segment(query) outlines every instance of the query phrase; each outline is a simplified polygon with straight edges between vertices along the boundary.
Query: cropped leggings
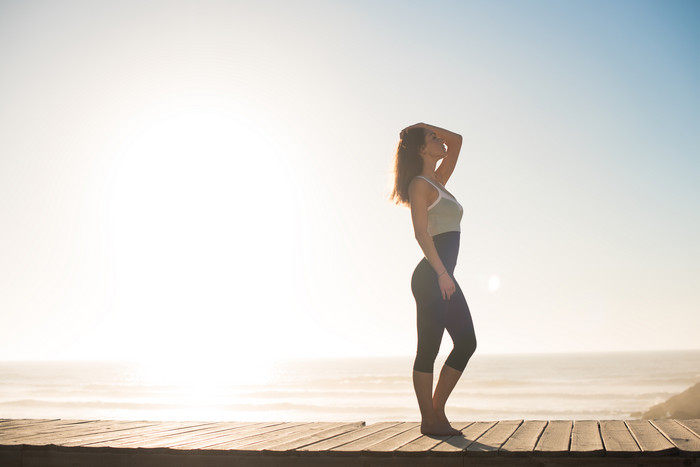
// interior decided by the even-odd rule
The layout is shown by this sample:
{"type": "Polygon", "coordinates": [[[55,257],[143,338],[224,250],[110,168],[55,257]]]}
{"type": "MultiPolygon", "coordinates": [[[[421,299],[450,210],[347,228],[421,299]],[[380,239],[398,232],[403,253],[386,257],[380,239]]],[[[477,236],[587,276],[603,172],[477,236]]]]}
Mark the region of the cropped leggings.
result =
{"type": "Polygon", "coordinates": [[[437,273],[425,257],[420,261],[412,274],[411,287],[417,306],[417,351],[413,369],[421,372],[432,373],[435,360],[438,354],[445,328],[453,340],[453,348],[444,364],[462,372],[476,349],[476,339],[471,314],[465,298],[459,285],[453,275],[457,260],[460,240],[460,231],[451,231],[433,236],[433,241],[440,257],[450,276],[455,283],[456,289],[448,300],[444,300],[439,286],[437,273]]]}

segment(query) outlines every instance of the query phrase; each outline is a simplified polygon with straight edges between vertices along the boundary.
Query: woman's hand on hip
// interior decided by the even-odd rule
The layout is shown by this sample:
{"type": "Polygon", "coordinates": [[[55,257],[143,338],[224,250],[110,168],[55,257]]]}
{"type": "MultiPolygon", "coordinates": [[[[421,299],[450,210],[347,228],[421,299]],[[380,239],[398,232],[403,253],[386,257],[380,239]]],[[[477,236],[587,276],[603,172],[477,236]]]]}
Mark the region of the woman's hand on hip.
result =
{"type": "Polygon", "coordinates": [[[443,300],[449,300],[454,292],[456,291],[456,286],[452,278],[447,274],[442,274],[438,279],[439,286],[442,294],[443,300]]]}

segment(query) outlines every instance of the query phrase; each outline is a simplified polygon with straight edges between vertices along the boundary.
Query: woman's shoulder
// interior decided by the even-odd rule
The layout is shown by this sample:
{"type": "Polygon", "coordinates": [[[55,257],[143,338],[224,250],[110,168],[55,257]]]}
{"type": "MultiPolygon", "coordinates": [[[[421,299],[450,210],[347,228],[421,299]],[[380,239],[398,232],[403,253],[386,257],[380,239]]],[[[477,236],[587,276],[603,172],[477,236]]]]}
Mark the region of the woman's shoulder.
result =
{"type": "Polygon", "coordinates": [[[439,196],[439,190],[425,177],[419,174],[412,179],[409,185],[409,198],[415,198],[417,196],[426,199],[431,203],[439,196]]]}
{"type": "Polygon", "coordinates": [[[426,177],[422,175],[416,175],[411,181],[412,184],[418,180],[419,180],[427,184],[430,184],[430,180],[426,177]]]}
{"type": "Polygon", "coordinates": [[[444,186],[439,179],[437,181],[428,179],[427,177],[420,175],[416,175],[411,181],[409,185],[409,186],[415,183],[416,183],[416,179],[422,181],[417,183],[420,185],[425,186],[434,187],[432,188],[444,187],[444,186]]]}
{"type": "Polygon", "coordinates": [[[414,188],[423,191],[427,190],[427,186],[428,187],[432,185],[425,177],[421,175],[416,175],[409,183],[409,190],[411,190],[413,186],[414,188]]]}

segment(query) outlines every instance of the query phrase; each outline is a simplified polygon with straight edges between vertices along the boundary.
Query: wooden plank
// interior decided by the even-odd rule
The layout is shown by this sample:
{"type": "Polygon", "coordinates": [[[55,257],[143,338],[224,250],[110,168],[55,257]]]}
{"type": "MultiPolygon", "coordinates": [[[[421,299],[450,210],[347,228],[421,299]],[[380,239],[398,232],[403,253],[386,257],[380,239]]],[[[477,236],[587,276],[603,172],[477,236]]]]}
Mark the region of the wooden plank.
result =
{"type": "MultiPolygon", "coordinates": [[[[116,432],[112,433],[108,439],[86,441],[80,445],[84,447],[104,447],[119,448],[138,447],[139,442],[144,442],[148,440],[178,433],[204,424],[201,422],[161,422],[151,426],[116,432]]],[[[64,444],[68,446],[72,444],[71,442],[64,444]]]]}
{"type": "Polygon", "coordinates": [[[700,438],[700,419],[691,419],[687,420],[677,420],[678,424],[679,423],[691,431],[699,438],[700,438]]]}
{"type": "Polygon", "coordinates": [[[66,427],[65,429],[53,430],[48,432],[2,441],[7,444],[38,445],[60,445],[71,440],[83,438],[94,434],[109,433],[124,431],[140,426],[143,422],[130,422],[96,421],[85,425],[66,427]]]}
{"type": "Polygon", "coordinates": [[[445,453],[450,452],[460,452],[466,449],[497,423],[492,421],[486,422],[474,422],[463,430],[462,437],[453,437],[439,444],[432,449],[432,451],[445,453]]]}
{"type": "Polygon", "coordinates": [[[135,440],[132,446],[143,448],[170,447],[177,445],[195,441],[204,438],[209,438],[209,435],[213,435],[222,434],[246,426],[246,424],[241,422],[219,422],[209,426],[204,426],[192,427],[180,432],[173,432],[157,438],[152,438],[146,441],[135,440]]]}
{"type": "Polygon", "coordinates": [[[600,424],[601,436],[607,455],[626,455],[640,452],[640,449],[635,439],[628,429],[626,424],[621,420],[602,420],[598,423],[600,424]]]}
{"type": "Polygon", "coordinates": [[[212,448],[219,450],[248,450],[248,446],[258,443],[267,442],[271,440],[279,440],[283,442],[290,439],[290,434],[294,440],[294,435],[305,430],[314,430],[320,423],[306,422],[302,423],[296,422],[287,422],[274,427],[273,429],[262,432],[259,431],[254,434],[226,442],[213,445],[212,448]]]}
{"type": "MultiPolygon", "coordinates": [[[[422,452],[430,450],[439,444],[446,441],[455,436],[445,436],[427,435],[423,435],[400,447],[395,451],[400,452],[422,452]]],[[[463,430],[473,423],[454,423],[452,425],[459,430],[463,430]]],[[[455,437],[461,438],[462,434],[455,437]]]]}
{"type": "Polygon", "coordinates": [[[129,440],[123,439],[115,447],[125,448],[134,447],[167,447],[171,440],[176,440],[181,435],[193,432],[199,429],[213,426],[213,423],[200,423],[157,431],[149,431],[129,440]]]}
{"type": "Polygon", "coordinates": [[[323,451],[330,450],[364,437],[385,429],[399,424],[399,422],[382,422],[366,426],[348,433],[302,447],[299,451],[323,451]]]}
{"type": "Polygon", "coordinates": [[[670,419],[668,420],[652,420],[651,423],[657,428],[682,452],[700,452],[700,440],[695,433],[675,420],[670,419]]]}
{"type": "Polygon", "coordinates": [[[42,442],[43,439],[49,439],[64,436],[75,433],[80,433],[95,426],[103,426],[109,422],[97,421],[84,421],[80,423],[62,424],[44,424],[34,427],[28,427],[24,429],[17,430],[0,438],[3,443],[12,445],[23,444],[34,444],[32,443],[47,444],[42,442]]]}
{"type": "Polygon", "coordinates": [[[601,456],[605,454],[598,421],[594,420],[574,420],[571,436],[571,444],[570,451],[573,456],[582,455],[594,455],[601,456]]]}
{"type": "MultiPolygon", "coordinates": [[[[123,425],[115,430],[81,434],[69,437],[57,444],[67,447],[87,446],[94,447],[107,446],[111,442],[117,442],[122,439],[131,438],[153,431],[162,430],[165,422],[157,422],[139,421],[132,424],[134,425],[123,425]]],[[[184,422],[176,422],[168,425],[173,427],[187,425],[184,422]]]]}
{"type": "Polygon", "coordinates": [[[14,441],[30,441],[46,439],[48,441],[60,439],[64,440],[72,436],[77,436],[83,433],[97,433],[111,430],[132,427],[144,422],[108,421],[99,421],[97,420],[77,425],[66,425],[54,427],[50,429],[37,430],[33,433],[16,434],[11,439],[14,441]]]}
{"type": "Polygon", "coordinates": [[[677,453],[678,449],[648,420],[630,420],[625,423],[637,442],[642,452],[649,454],[656,454],[677,453]]]}
{"type": "Polygon", "coordinates": [[[156,427],[162,427],[163,422],[151,421],[116,421],[110,426],[108,425],[106,429],[99,429],[99,426],[95,426],[81,433],[74,433],[65,436],[59,445],[72,446],[79,445],[78,443],[82,441],[88,442],[88,440],[96,441],[108,437],[115,437],[124,436],[129,434],[136,430],[145,429],[156,427]]]}
{"type": "Polygon", "coordinates": [[[7,440],[24,436],[32,436],[38,434],[51,432],[68,428],[86,423],[89,421],[77,420],[49,420],[34,424],[31,423],[18,425],[4,429],[0,433],[0,440],[7,440]]]}
{"type": "Polygon", "coordinates": [[[491,452],[498,451],[500,448],[517,429],[522,424],[522,420],[509,420],[505,421],[499,421],[481,436],[467,447],[466,452],[491,452]]]}
{"type": "Polygon", "coordinates": [[[570,447],[571,433],[573,426],[573,421],[569,420],[550,420],[547,424],[536,445],[534,451],[539,454],[556,455],[568,455],[570,447]]]}
{"type": "Polygon", "coordinates": [[[253,450],[257,451],[269,449],[277,445],[295,441],[301,438],[307,437],[310,434],[322,432],[329,429],[336,428],[343,423],[333,422],[316,422],[314,423],[309,423],[288,431],[283,434],[275,432],[259,441],[241,446],[245,450],[253,450]]]}
{"type": "Polygon", "coordinates": [[[290,451],[298,449],[304,446],[312,444],[322,440],[331,438],[356,430],[365,426],[365,422],[356,422],[352,423],[339,424],[338,426],[326,429],[322,431],[308,434],[300,438],[294,440],[283,442],[267,448],[270,451],[290,451]]]}
{"type": "Polygon", "coordinates": [[[20,418],[18,419],[3,419],[1,426],[22,426],[32,424],[37,424],[41,423],[61,421],[61,419],[54,419],[56,418],[48,419],[44,419],[20,418]]]}
{"type": "Polygon", "coordinates": [[[500,449],[499,451],[504,454],[514,453],[525,453],[533,451],[548,421],[540,420],[535,420],[533,421],[524,421],[500,449]]]}
{"type": "Polygon", "coordinates": [[[365,451],[375,453],[392,453],[404,445],[422,436],[420,429],[420,423],[416,422],[407,422],[401,424],[396,431],[392,428],[390,434],[398,432],[392,436],[387,437],[382,441],[370,444],[370,445],[364,448],[365,451]]]}
{"type": "Polygon", "coordinates": [[[226,432],[212,435],[208,435],[198,440],[189,442],[176,444],[171,447],[185,450],[204,449],[216,449],[215,446],[231,441],[239,439],[249,436],[253,436],[256,434],[281,428],[285,424],[281,422],[261,422],[257,423],[250,423],[243,427],[230,430],[226,432]]]}
{"type": "Polygon", "coordinates": [[[50,422],[54,422],[61,421],[60,419],[5,419],[0,426],[0,433],[3,430],[26,426],[33,425],[50,422]]]}
{"type": "Polygon", "coordinates": [[[411,422],[403,422],[361,438],[334,448],[335,451],[349,452],[356,451],[370,450],[370,448],[387,440],[403,433],[420,425],[419,423],[411,422]]]}

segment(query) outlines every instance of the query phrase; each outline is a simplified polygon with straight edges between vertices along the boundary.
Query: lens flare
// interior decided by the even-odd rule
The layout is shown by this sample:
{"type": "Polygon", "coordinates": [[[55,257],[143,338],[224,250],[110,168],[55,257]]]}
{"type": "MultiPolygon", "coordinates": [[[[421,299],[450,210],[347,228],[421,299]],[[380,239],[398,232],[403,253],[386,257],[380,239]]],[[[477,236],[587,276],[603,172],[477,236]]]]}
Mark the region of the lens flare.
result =
{"type": "Polygon", "coordinates": [[[498,275],[494,274],[490,276],[487,287],[489,292],[493,292],[497,291],[500,287],[500,279],[498,275]]]}

